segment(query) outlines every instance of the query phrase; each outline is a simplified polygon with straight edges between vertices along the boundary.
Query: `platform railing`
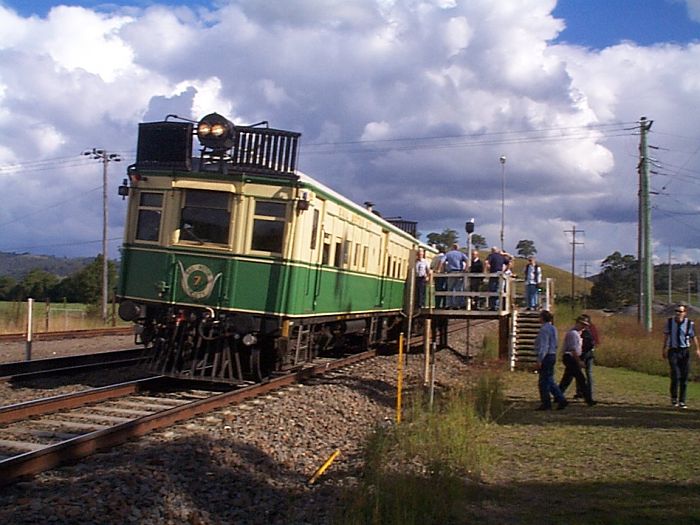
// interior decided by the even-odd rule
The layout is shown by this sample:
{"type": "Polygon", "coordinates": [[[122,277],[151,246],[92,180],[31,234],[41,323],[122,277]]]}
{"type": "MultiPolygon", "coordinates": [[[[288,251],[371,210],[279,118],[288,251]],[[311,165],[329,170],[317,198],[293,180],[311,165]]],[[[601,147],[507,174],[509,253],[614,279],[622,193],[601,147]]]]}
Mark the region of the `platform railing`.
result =
{"type": "Polygon", "coordinates": [[[432,293],[428,295],[427,306],[431,313],[450,313],[450,311],[474,312],[478,311],[482,313],[494,312],[500,315],[506,315],[512,312],[515,304],[515,293],[514,278],[501,272],[491,273],[450,272],[432,274],[431,287],[432,293]]]}

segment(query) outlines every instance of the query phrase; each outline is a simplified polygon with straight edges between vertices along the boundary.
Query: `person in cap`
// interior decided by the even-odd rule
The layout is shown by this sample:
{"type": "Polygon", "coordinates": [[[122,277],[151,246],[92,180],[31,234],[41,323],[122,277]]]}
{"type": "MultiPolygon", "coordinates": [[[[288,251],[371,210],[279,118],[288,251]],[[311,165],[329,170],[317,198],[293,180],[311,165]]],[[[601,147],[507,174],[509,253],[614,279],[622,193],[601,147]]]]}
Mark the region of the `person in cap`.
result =
{"type": "Polygon", "coordinates": [[[687,307],[681,304],[676,307],[674,317],[668,319],[664,331],[664,342],[662,352],[663,359],[668,359],[670,367],[670,374],[671,378],[670,391],[672,405],[687,409],[686,394],[689,371],[691,342],[695,343],[696,353],[700,359],[700,346],[695,331],[694,322],[687,318],[687,307]]]}
{"type": "Polygon", "coordinates": [[[596,404],[591,395],[590,389],[582,370],[583,364],[581,360],[582,350],[582,342],[581,333],[590,323],[585,317],[579,316],[576,320],[575,325],[567,333],[564,339],[562,348],[563,360],[565,367],[564,373],[560,381],[559,386],[560,390],[564,393],[574,378],[576,380],[577,386],[583,393],[586,403],[590,406],[596,404]]]}

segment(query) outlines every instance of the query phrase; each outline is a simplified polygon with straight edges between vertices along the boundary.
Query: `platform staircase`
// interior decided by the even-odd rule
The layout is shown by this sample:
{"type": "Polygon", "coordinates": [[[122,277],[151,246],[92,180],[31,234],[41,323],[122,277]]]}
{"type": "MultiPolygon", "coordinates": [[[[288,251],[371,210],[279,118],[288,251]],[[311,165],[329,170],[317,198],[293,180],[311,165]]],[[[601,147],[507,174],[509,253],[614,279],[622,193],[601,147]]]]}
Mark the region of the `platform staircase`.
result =
{"type": "Polygon", "coordinates": [[[534,349],[534,342],[540,328],[539,311],[530,311],[519,309],[514,312],[512,319],[512,323],[510,337],[510,366],[511,370],[532,368],[536,362],[536,353],[534,349]]]}

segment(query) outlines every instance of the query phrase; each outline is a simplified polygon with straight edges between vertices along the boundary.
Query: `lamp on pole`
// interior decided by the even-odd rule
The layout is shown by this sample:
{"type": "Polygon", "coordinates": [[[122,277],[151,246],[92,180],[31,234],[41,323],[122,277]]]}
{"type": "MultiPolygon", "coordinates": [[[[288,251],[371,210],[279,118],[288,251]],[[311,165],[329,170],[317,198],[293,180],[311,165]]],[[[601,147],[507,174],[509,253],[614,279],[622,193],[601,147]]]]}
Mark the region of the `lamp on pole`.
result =
{"type": "Polygon", "coordinates": [[[504,236],[505,214],[505,170],[506,156],[502,155],[499,159],[502,167],[501,174],[502,174],[501,197],[501,218],[500,239],[501,249],[504,250],[505,249],[504,236]]]}
{"type": "Polygon", "coordinates": [[[108,198],[107,193],[108,179],[107,175],[109,162],[121,162],[121,157],[117,154],[108,152],[102,149],[94,148],[82,154],[96,160],[100,160],[103,164],[103,193],[102,197],[103,203],[103,218],[102,241],[102,299],[101,310],[103,322],[107,324],[108,316],[108,296],[109,292],[108,283],[108,264],[107,241],[108,217],[108,198]]]}

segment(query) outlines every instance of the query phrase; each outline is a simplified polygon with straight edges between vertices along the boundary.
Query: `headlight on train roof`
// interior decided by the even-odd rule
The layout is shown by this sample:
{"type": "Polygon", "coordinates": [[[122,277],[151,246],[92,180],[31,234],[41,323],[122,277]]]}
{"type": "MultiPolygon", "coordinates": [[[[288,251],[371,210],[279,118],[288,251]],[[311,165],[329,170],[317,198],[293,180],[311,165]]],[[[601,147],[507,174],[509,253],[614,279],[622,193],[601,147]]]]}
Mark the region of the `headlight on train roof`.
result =
{"type": "Polygon", "coordinates": [[[198,124],[197,129],[197,135],[200,142],[204,147],[217,151],[222,151],[230,149],[235,143],[235,128],[234,124],[221,115],[216,113],[211,113],[203,118],[198,124]]]}
{"type": "Polygon", "coordinates": [[[222,125],[217,123],[218,124],[214,124],[211,128],[211,135],[217,137],[221,137],[225,134],[227,130],[225,126],[222,125]]]}
{"type": "Polygon", "coordinates": [[[211,132],[211,126],[209,123],[205,122],[200,122],[197,129],[197,133],[200,138],[208,136],[211,132]]]}

